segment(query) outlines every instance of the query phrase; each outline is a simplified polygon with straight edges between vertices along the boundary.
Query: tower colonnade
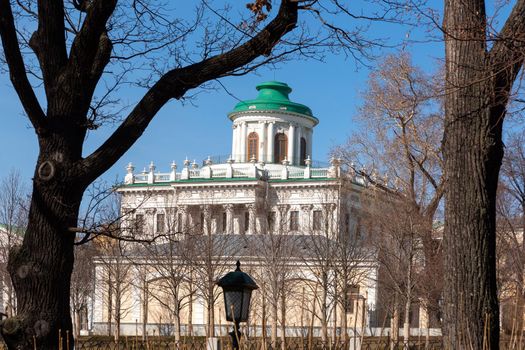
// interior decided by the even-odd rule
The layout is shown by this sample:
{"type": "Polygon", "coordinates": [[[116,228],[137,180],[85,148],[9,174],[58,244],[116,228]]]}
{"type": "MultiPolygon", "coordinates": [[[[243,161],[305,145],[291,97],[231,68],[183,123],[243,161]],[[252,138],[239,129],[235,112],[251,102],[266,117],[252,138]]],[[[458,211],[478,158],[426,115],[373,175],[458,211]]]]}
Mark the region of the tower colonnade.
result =
{"type": "Polygon", "coordinates": [[[270,163],[282,163],[286,160],[288,165],[305,165],[305,159],[312,156],[313,128],[318,124],[318,120],[313,115],[310,109],[304,105],[290,101],[288,96],[292,89],[287,84],[279,82],[266,82],[257,86],[260,95],[256,99],[239,102],[229,116],[233,123],[232,146],[232,159],[238,163],[247,163],[252,161],[270,163]]]}

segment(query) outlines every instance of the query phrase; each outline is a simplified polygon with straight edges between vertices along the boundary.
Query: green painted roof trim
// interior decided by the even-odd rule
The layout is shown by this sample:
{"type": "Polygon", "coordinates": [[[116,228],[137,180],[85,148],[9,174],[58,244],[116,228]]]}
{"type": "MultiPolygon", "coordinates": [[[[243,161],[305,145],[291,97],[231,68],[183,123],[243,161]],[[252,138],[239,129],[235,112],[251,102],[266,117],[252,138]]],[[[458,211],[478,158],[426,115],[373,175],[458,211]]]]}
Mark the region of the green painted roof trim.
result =
{"type": "Polygon", "coordinates": [[[256,85],[256,89],[260,92],[256,99],[248,100],[239,102],[235,107],[233,111],[228,114],[229,117],[240,112],[255,111],[275,111],[296,113],[310,117],[318,123],[318,119],[314,117],[310,108],[304,105],[290,101],[289,94],[292,90],[286,83],[275,81],[270,81],[256,85]]]}

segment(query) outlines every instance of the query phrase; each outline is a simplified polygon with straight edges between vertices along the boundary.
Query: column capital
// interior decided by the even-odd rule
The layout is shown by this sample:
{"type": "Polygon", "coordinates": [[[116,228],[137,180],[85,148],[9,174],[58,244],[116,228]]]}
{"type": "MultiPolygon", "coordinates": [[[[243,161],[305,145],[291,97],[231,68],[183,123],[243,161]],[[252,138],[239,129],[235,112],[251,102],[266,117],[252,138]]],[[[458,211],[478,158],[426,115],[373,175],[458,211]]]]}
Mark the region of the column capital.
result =
{"type": "Polygon", "coordinates": [[[281,212],[285,212],[289,209],[289,205],[287,204],[279,204],[277,207],[280,213],[281,212]]]}
{"type": "Polygon", "coordinates": [[[200,205],[200,209],[202,210],[205,215],[207,215],[211,214],[211,206],[208,204],[204,204],[206,205],[200,205]]]}
{"type": "Polygon", "coordinates": [[[305,204],[301,205],[301,210],[304,211],[309,211],[313,209],[313,205],[311,204],[305,204]]]}

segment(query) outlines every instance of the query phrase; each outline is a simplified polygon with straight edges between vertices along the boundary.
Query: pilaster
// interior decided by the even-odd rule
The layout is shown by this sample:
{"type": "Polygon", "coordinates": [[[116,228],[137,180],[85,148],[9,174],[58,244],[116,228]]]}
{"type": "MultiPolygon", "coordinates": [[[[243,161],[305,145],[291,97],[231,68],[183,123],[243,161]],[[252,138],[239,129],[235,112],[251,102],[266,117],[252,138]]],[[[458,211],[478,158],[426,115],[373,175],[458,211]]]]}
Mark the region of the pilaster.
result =
{"type": "Polygon", "coordinates": [[[269,122],[268,126],[267,141],[267,160],[266,158],[267,163],[273,163],[274,159],[274,142],[275,134],[274,130],[275,122],[271,121],[273,122],[269,122]]]}
{"type": "Polygon", "coordinates": [[[289,126],[288,137],[288,148],[287,153],[288,157],[287,158],[291,165],[295,165],[295,159],[294,155],[295,149],[295,132],[296,126],[292,123],[291,122],[289,126]]]}

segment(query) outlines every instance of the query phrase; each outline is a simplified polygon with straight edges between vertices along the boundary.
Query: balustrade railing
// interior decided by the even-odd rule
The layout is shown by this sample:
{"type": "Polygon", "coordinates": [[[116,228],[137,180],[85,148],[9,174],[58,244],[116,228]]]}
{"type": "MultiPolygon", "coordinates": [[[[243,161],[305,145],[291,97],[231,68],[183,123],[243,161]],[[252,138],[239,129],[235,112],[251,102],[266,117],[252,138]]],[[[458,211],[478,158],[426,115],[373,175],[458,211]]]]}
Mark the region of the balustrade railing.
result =
{"type": "Polygon", "coordinates": [[[225,177],[240,178],[251,178],[284,179],[319,178],[335,177],[332,168],[318,168],[291,166],[282,167],[281,165],[271,164],[266,165],[262,164],[253,164],[244,163],[240,164],[222,164],[209,167],[205,166],[201,168],[185,168],[181,173],[175,173],[175,166],[171,173],[152,173],[154,172],[134,174],[130,172],[126,176],[126,184],[134,183],[138,184],[149,183],[162,183],[184,179],[227,178],[225,177]]]}

